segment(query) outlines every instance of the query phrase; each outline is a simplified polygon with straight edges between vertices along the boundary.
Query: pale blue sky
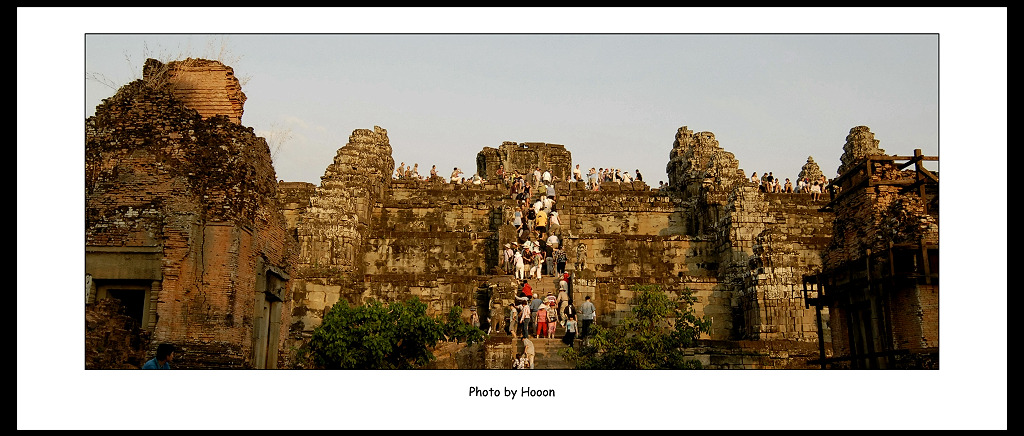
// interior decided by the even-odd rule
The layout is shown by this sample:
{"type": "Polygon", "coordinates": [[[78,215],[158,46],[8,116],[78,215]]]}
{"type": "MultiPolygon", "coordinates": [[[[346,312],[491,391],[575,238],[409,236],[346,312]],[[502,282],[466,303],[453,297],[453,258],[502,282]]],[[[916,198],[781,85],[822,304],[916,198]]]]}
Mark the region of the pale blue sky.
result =
{"type": "Polygon", "coordinates": [[[401,8],[252,9],[248,8],[17,8],[18,428],[489,428],[503,425],[494,411],[578,405],[587,412],[571,416],[571,428],[845,429],[1006,428],[1006,8],[645,8],[641,9],[401,8]],[[248,98],[242,122],[260,132],[292,130],[275,163],[279,179],[316,182],[352,130],[378,125],[388,129],[396,161],[474,170],[476,152],[507,140],[563,143],[582,166],[639,167],[649,182],[661,181],[676,128],[714,132],[722,147],[736,154],[745,173],[769,171],[791,178],[811,154],[828,175],[834,175],[846,133],[855,125],[868,125],[888,154],[910,154],[915,147],[942,158],[942,370],[934,373],[765,371],[680,373],[541,372],[540,376],[478,371],[375,373],[188,371],[141,379],[138,372],[82,372],[82,322],[83,125],[98,101],[115,93],[86,78],[99,72],[119,86],[138,76],[147,53],[158,58],[178,53],[214,57],[222,44],[248,98]],[[557,388],[556,403],[467,398],[468,386],[557,388]],[[93,33],[182,33],[176,42],[146,35],[93,45],[93,33]],[[779,413],[818,401],[862,418],[847,421],[828,413],[779,413]],[[258,397],[291,411],[279,418],[248,420],[258,397]],[[602,415],[595,398],[632,398],[617,402],[615,417],[602,415]],[[116,404],[116,418],[95,411],[96,404],[116,404]],[[908,395],[883,395],[862,386],[879,386],[908,395]],[[159,397],[163,417],[153,417],[151,397],[159,397]],[[207,48],[210,33],[229,35],[207,48]],[[41,290],[56,291],[43,303],[35,296],[41,290]],[[382,403],[402,408],[401,420],[392,413],[382,403]],[[688,401],[682,415],[679,394],[688,401]]]}
{"type": "Polygon", "coordinates": [[[889,154],[911,154],[916,147],[931,155],[938,155],[938,34],[799,34],[429,34],[116,35],[98,34],[85,36],[86,73],[103,80],[86,80],[86,113],[91,115],[100,100],[113,94],[111,83],[122,85],[139,76],[146,56],[166,60],[190,56],[223,59],[243,81],[247,98],[242,123],[271,139],[276,131],[290,134],[274,157],[279,179],[316,183],[352,130],[378,125],[388,129],[396,163],[436,165],[445,173],[457,166],[473,174],[476,154],[485,146],[496,147],[503,141],[563,143],[583,169],[593,166],[640,170],[650,182],[665,180],[665,167],[677,127],[714,132],[722,147],[736,154],[745,173],[771,171],[783,177],[795,177],[810,155],[827,175],[834,177],[846,134],[853,126],[868,125],[889,154]]]}

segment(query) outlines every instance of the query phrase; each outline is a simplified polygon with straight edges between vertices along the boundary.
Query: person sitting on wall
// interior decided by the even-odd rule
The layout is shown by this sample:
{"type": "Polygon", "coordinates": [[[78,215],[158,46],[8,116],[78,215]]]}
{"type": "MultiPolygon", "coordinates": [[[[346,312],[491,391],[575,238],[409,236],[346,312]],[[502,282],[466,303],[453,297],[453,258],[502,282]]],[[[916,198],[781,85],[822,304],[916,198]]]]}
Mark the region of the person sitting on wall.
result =
{"type": "Polygon", "coordinates": [[[142,369],[170,369],[170,363],[173,359],[174,350],[174,346],[170,344],[160,344],[157,349],[156,357],[146,362],[142,367],[142,369]]]}

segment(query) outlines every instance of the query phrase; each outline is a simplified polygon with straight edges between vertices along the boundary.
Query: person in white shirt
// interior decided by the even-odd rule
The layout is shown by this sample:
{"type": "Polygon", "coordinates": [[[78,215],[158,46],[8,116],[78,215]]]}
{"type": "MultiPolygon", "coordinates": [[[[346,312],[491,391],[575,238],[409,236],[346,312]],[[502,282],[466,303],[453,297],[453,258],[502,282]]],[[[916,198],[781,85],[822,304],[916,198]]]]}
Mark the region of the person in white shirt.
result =
{"type": "Polygon", "coordinates": [[[549,214],[548,227],[548,232],[552,234],[556,232],[560,232],[560,223],[558,215],[558,212],[554,211],[549,214]]]}
{"type": "Polygon", "coordinates": [[[525,269],[524,260],[521,251],[516,250],[513,256],[514,267],[515,269],[514,273],[516,279],[523,280],[525,279],[525,269]]]}
{"type": "Polygon", "coordinates": [[[522,339],[523,343],[525,349],[523,354],[526,356],[526,360],[528,364],[529,369],[534,369],[535,351],[534,343],[524,336],[522,339]]]}

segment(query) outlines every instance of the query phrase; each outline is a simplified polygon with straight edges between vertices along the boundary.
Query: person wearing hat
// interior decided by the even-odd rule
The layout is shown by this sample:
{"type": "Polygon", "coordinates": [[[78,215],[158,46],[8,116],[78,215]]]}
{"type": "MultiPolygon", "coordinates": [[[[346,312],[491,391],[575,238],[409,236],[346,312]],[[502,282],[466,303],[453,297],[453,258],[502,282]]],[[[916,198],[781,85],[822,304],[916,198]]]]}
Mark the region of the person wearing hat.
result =
{"type": "Polygon", "coordinates": [[[543,338],[547,338],[551,337],[549,330],[550,323],[548,321],[548,313],[549,307],[543,299],[537,311],[537,337],[543,338]]]}
{"type": "Polygon", "coordinates": [[[470,309],[471,313],[470,318],[470,324],[475,328],[480,328],[480,319],[476,307],[471,307],[470,309]]]}
{"type": "Polygon", "coordinates": [[[530,307],[531,329],[534,337],[538,337],[537,331],[539,327],[538,324],[538,312],[543,301],[538,294],[534,293],[533,297],[530,302],[529,309],[530,307]]]}
{"type": "MultiPolygon", "coordinates": [[[[548,226],[548,231],[551,236],[555,236],[555,233],[560,233],[560,219],[557,211],[553,210],[549,213],[548,226]]],[[[556,247],[557,245],[557,236],[556,238],[556,247]]]]}
{"type": "Polygon", "coordinates": [[[559,319],[557,311],[556,300],[555,296],[549,292],[545,300],[545,305],[549,308],[546,312],[547,322],[548,325],[547,330],[547,338],[554,338],[559,319]]]}
{"type": "Polygon", "coordinates": [[[520,250],[514,250],[512,262],[513,262],[514,272],[514,276],[516,279],[523,280],[526,278],[525,273],[525,265],[523,255],[520,250]]]}
{"type": "Polygon", "coordinates": [[[514,253],[512,249],[510,244],[506,243],[504,247],[503,256],[505,271],[505,273],[510,275],[513,274],[514,262],[514,253]]]}
{"type": "Polygon", "coordinates": [[[556,305],[558,309],[558,314],[559,320],[563,322],[563,326],[567,317],[565,314],[565,309],[569,299],[567,289],[567,277],[563,277],[559,283],[560,287],[556,301],[556,305]]]}

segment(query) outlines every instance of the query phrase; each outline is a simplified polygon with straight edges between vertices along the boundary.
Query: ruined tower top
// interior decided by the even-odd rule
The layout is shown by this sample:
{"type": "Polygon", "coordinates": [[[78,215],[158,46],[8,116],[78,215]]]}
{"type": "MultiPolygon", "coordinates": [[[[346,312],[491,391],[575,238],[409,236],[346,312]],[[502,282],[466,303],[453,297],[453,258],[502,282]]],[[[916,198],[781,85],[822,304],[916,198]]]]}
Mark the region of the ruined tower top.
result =
{"type": "Polygon", "coordinates": [[[246,98],[232,68],[213,60],[188,58],[184,60],[170,62],[166,64],[154,59],[147,59],[144,66],[143,79],[152,85],[159,86],[166,84],[171,85],[173,95],[188,107],[197,111],[204,119],[219,115],[226,115],[233,123],[240,124],[246,98]]]}
{"type": "Polygon", "coordinates": [[[712,132],[701,132],[695,133],[684,126],[678,129],[666,169],[670,185],[679,190],[692,188],[706,183],[718,190],[728,192],[735,184],[744,179],[742,172],[738,167],[739,163],[734,154],[726,151],[721,147],[712,132]]]}
{"type": "Polygon", "coordinates": [[[494,178],[498,167],[504,167],[504,171],[508,174],[518,173],[523,174],[532,174],[535,169],[547,170],[559,180],[570,180],[572,159],[570,152],[566,150],[564,145],[535,142],[527,142],[519,143],[505,140],[498,148],[486,147],[477,155],[477,171],[483,178],[494,178]]]}
{"type": "Polygon", "coordinates": [[[852,128],[846,138],[846,142],[843,147],[844,152],[840,159],[841,164],[838,170],[838,174],[843,174],[862,158],[871,155],[881,155],[885,154],[884,150],[878,148],[879,140],[874,139],[874,135],[867,126],[857,126],[852,128]]]}
{"type": "Polygon", "coordinates": [[[802,179],[805,178],[812,182],[817,181],[821,178],[823,174],[818,164],[814,160],[812,156],[809,156],[806,163],[802,167],[800,172],[798,175],[798,179],[802,179]]]}

